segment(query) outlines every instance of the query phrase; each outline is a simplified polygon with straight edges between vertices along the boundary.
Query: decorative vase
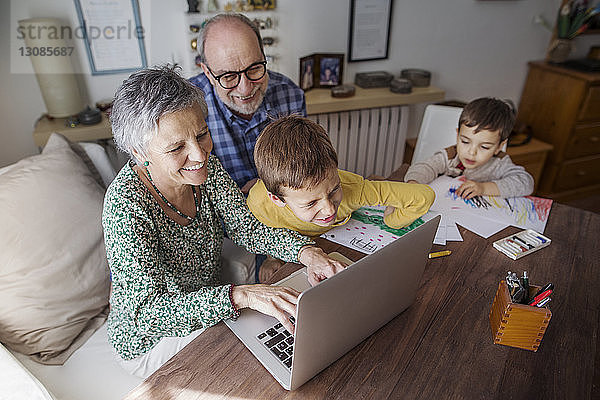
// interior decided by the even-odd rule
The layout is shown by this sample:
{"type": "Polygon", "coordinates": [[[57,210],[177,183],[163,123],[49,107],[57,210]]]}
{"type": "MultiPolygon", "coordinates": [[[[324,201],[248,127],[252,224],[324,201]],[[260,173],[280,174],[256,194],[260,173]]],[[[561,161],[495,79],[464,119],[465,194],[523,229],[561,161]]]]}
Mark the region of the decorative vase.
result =
{"type": "Polygon", "coordinates": [[[567,39],[555,39],[550,45],[548,49],[546,58],[548,62],[557,63],[561,63],[567,60],[571,52],[572,48],[572,44],[571,40],[567,39]]]}

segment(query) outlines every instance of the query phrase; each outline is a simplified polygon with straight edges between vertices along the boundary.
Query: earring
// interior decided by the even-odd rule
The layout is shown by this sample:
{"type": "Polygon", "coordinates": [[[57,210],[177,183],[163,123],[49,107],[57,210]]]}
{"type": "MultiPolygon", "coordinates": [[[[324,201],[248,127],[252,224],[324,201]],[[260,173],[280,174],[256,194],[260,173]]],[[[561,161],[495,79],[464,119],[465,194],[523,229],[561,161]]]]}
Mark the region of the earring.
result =
{"type": "Polygon", "coordinates": [[[149,166],[149,161],[146,161],[142,164],[146,167],[149,166]]]}

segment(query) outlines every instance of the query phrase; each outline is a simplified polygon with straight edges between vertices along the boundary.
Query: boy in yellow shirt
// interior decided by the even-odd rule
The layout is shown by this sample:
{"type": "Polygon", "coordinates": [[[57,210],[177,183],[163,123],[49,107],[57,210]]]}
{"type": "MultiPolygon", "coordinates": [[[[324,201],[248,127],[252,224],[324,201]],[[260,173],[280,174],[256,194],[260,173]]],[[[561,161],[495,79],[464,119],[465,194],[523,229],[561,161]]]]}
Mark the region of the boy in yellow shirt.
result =
{"type": "MultiPolygon", "coordinates": [[[[384,221],[390,228],[401,228],[409,225],[416,219],[426,213],[434,201],[435,195],[432,189],[426,185],[387,181],[369,181],[353,173],[337,169],[337,155],[324,128],[308,119],[296,116],[287,116],[270,123],[258,137],[254,152],[254,157],[259,179],[249,192],[247,203],[252,213],[264,224],[276,228],[287,228],[308,236],[317,236],[336,226],[344,224],[350,219],[352,212],[363,206],[385,205],[384,221]]],[[[278,264],[267,261],[261,267],[259,280],[263,281],[278,268],[278,264]]]]}

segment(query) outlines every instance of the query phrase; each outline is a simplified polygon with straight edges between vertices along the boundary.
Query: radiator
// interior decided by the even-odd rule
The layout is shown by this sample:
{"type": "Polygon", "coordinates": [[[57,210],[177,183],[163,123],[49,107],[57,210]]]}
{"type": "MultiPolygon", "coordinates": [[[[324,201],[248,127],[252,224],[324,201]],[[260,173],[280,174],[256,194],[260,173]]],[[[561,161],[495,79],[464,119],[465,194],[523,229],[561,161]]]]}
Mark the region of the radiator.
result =
{"type": "Polygon", "coordinates": [[[367,177],[373,175],[388,176],[402,164],[406,138],[408,117],[408,106],[395,106],[391,107],[375,108],[352,111],[309,115],[308,118],[320,124],[328,132],[330,139],[338,154],[339,168],[367,177]]]}

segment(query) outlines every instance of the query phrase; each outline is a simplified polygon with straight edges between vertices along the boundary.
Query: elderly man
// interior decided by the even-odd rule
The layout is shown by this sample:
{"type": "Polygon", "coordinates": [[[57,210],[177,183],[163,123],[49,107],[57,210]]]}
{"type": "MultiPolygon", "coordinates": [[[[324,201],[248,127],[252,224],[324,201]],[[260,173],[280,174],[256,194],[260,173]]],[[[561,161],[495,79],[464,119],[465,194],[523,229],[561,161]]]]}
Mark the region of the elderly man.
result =
{"type": "Polygon", "coordinates": [[[257,178],[257,172],[253,158],[254,149],[257,137],[272,117],[294,114],[307,115],[303,91],[289,79],[281,74],[267,70],[267,64],[259,30],[248,18],[240,14],[219,14],[204,23],[198,39],[201,64],[204,73],[191,78],[191,82],[203,90],[209,110],[206,121],[214,142],[214,153],[243,192],[247,194],[257,178]]]}

